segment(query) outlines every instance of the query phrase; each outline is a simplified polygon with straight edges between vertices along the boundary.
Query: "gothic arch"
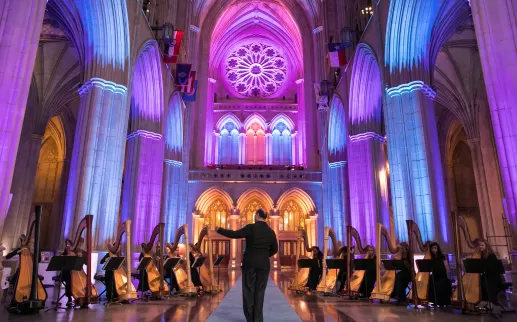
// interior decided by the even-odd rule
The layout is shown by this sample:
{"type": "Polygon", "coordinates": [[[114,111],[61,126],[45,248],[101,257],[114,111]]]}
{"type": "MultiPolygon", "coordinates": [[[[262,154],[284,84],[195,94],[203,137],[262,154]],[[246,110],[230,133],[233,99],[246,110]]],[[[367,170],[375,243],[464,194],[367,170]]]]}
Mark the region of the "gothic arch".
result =
{"type": "Polygon", "coordinates": [[[274,207],[274,203],[270,196],[263,190],[259,188],[251,188],[242,194],[237,201],[237,208],[242,210],[244,207],[250,200],[256,198],[267,208],[263,210],[266,210],[270,214],[274,207]]]}
{"type": "Polygon", "coordinates": [[[336,161],[340,160],[333,160],[344,154],[347,143],[348,134],[347,127],[347,120],[342,99],[336,94],[334,94],[330,106],[330,111],[328,131],[328,137],[327,141],[329,156],[329,162],[336,161]]]}
{"type": "Polygon", "coordinates": [[[390,88],[414,80],[419,80],[427,84],[432,84],[432,73],[437,54],[444,41],[461,26],[470,14],[470,8],[466,1],[458,0],[449,1],[443,0],[431,1],[409,0],[390,0],[385,42],[385,64],[391,76],[390,88]]]}
{"type": "Polygon", "coordinates": [[[287,115],[283,113],[282,113],[275,115],[271,121],[269,127],[270,131],[272,131],[278,124],[282,122],[283,123],[288,127],[288,129],[291,133],[294,132],[295,126],[294,122],[287,115]]]}
{"type": "Polygon", "coordinates": [[[360,43],[357,47],[351,78],[349,103],[350,133],[352,135],[370,132],[381,134],[381,120],[382,98],[381,79],[380,72],[375,54],[370,46],[364,43],[360,43]]]}
{"type": "Polygon", "coordinates": [[[181,161],[183,142],[183,111],[186,109],[180,93],[176,91],[172,95],[169,101],[165,123],[165,131],[164,135],[166,150],[166,159],[181,161]]]}
{"type": "Polygon", "coordinates": [[[267,123],[265,118],[261,115],[257,113],[253,113],[245,119],[244,124],[244,129],[246,132],[253,123],[257,123],[261,126],[264,131],[267,129],[267,123]]]}
{"type": "Polygon", "coordinates": [[[218,199],[222,200],[229,209],[233,209],[233,201],[229,194],[225,191],[217,187],[211,187],[203,192],[197,200],[194,206],[194,213],[201,215],[207,213],[208,209],[212,202],[218,199]]]}
{"type": "Polygon", "coordinates": [[[277,201],[277,208],[280,209],[289,199],[293,198],[297,200],[302,208],[303,213],[307,216],[316,214],[316,207],[312,199],[306,192],[299,188],[295,187],[290,189],[286,191],[281,195],[277,201]]]}
{"type": "Polygon", "coordinates": [[[163,115],[164,108],[163,99],[163,86],[161,70],[161,57],[156,40],[150,40],[145,43],[140,51],[134,67],[132,83],[131,109],[130,118],[130,134],[136,130],[144,130],[156,133],[161,133],[161,122],[163,115]]]}
{"type": "Polygon", "coordinates": [[[224,115],[217,121],[216,126],[216,130],[221,131],[225,125],[229,122],[233,123],[238,131],[242,131],[243,125],[239,118],[234,114],[233,113],[229,113],[224,115]]]}

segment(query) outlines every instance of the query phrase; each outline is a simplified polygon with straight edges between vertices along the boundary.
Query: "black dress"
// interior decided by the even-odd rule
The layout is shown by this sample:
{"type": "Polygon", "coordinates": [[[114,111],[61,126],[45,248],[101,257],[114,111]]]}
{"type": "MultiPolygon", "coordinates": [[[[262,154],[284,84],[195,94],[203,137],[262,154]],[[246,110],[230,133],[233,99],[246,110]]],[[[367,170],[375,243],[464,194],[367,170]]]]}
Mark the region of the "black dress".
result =
{"type": "Polygon", "coordinates": [[[452,291],[452,285],[447,275],[447,271],[443,262],[445,260],[445,256],[442,255],[440,258],[435,258],[435,263],[433,266],[433,272],[429,279],[428,288],[428,301],[437,305],[450,305],[451,301],[452,291]]]}
{"type": "Polygon", "coordinates": [[[323,253],[319,250],[317,257],[317,265],[312,266],[310,269],[307,284],[306,286],[312,291],[316,290],[322,275],[323,271],[323,267],[322,263],[323,259],[323,253]]]}
{"type": "MultiPolygon", "coordinates": [[[[72,294],[71,275],[71,271],[67,270],[63,270],[61,274],[62,274],[62,280],[65,284],[65,295],[66,295],[68,299],[68,303],[72,301],[72,294]]],[[[68,251],[65,247],[64,253],[63,251],[62,256],[68,256],[68,251]]]]}
{"type": "MultiPolygon", "coordinates": [[[[359,294],[360,293],[365,297],[370,297],[371,293],[373,290],[376,280],[376,268],[373,268],[375,269],[365,271],[365,274],[359,290],[359,294]]],[[[370,258],[375,261],[376,257],[375,255],[374,257],[370,258]]]]}
{"type": "Polygon", "coordinates": [[[189,253],[191,269],[191,275],[192,283],[193,283],[195,287],[202,287],[202,283],[200,278],[199,273],[197,268],[193,268],[192,266],[195,260],[195,258],[192,253],[189,253]]]}
{"type": "Polygon", "coordinates": [[[406,260],[405,262],[406,268],[401,270],[396,273],[395,280],[395,285],[391,295],[392,298],[396,298],[399,302],[403,302],[405,301],[407,297],[407,293],[406,291],[408,286],[411,279],[409,268],[409,264],[406,260]]]}
{"type": "Polygon", "coordinates": [[[493,303],[498,303],[497,298],[498,293],[501,291],[502,277],[496,269],[500,265],[496,255],[492,253],[493,254],[489,254],[486,260],[486,274],[482,274],[480,280],[482,295],[482,301],[489,301],[493,303]]]}
{"type": "MultiPolygon", "coordinates": [[[[149,290],[148,275],[147,270],[144,268],[141,272],[137,272],[139,273],[139,278],[138,276],[139,281],[138,290],[144,292],[148,291],[149,290]]],[[[142,252],[139,257],[139,263],[144,257],[143,253],[142,252]]]]}
{"type": "MultiPolygon", "coordinates": [[[[115,284],[114,273],[114,271],[105,271],[105,278],[106,294],[108,301],[109,302],[113,301],[117,296],[115,284]]],[[[106,253],[104,257],[100,260],[100,264],[103,264],[110,258],[109,253],[106,253]]]]}

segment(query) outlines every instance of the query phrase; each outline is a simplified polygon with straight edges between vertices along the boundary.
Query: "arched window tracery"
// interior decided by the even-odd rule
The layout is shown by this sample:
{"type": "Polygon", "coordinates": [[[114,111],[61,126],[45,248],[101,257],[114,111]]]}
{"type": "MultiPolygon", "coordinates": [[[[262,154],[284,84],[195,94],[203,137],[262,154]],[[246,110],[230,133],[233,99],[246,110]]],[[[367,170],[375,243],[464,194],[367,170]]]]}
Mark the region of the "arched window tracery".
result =
{"type": "Polygon", "coordinates": [[[279,228],[280,231],[297,231],[299,227],[305,228],[305,215],[304,215],[301,207],[296,200],[290,199],[285,202],[280,209],[280,213],[279,228]]]}
{"type": "Polygon", "coordinates": [[[290,129],[283,122],[279,122],[273,129],[272,134],[272,165],[288,165],[292,164],[292,138],[290,129]]]}
{"type": "Polygon", "coordinates": [[[220,133],[219,156],[218,164],[239,164],[239,132],[237,126],[231,122],[227,122],[223,127],[220,133]]]}
{"type": "Polygon", "coordinates": [[[261,164],[265,164],[266,160],[265,156],[266,148],[265,131],[261,125],[257,122],[253,122],[249,127],[246,132],[246,136],[245,145],[246,155],[245,160],[246,164],[250,164],[254,165],[261,164]]]}
{"type": "Polygon", "coordinates": [[[205,225],[210,225],[212,231],[216,227],[223,227],[227,229],[231,229],[229,216],[230,214],[230,210],[226,203],[222,200],[218,198],[212,202],[212,203],[208,208],[207,213],[203,214],[204,222],[205,225]]]}

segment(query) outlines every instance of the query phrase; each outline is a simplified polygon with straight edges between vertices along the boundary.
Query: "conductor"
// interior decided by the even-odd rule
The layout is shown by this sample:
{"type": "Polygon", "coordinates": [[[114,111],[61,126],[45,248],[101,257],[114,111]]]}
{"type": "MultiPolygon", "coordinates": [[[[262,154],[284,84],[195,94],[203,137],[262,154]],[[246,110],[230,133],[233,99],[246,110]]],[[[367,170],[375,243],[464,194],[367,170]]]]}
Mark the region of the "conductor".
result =
{"type": "Polygon", "coordinates": [[[246,238],[246,247],[242,264],[242,280],[243,310],[247,322],[263,322],[263,305],[266,287],[268,282],[270,267],[269,257],[275,255],[278,251],[278,244],[275,232],[271,229],[265,221],[267,218],[267,213],[262,209],[258,209],[254,217],[255,223],[246,225],[244,228],[236,231],[229,230],[219,227],[215,228],[218,233],[229,238],[235,239],[242,238],[246,238]]]}

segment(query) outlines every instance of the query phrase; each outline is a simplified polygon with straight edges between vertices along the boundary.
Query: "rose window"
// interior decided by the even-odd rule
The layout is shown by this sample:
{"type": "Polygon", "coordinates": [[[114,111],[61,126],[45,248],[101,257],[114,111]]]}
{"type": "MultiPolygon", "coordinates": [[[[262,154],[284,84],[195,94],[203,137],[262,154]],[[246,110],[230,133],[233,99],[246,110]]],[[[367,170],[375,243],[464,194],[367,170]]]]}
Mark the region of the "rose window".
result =
{"type": "Polygon", "coordinates": [[[252,43],[242,46],[233,51],[227,59],[226,66],[226,76],[229,83],[240,95],[251,97],[266,97],[277,92],[284,82],[286,78],[286,61],[280,52],[272,46],[260,43],[252,43]]]}

